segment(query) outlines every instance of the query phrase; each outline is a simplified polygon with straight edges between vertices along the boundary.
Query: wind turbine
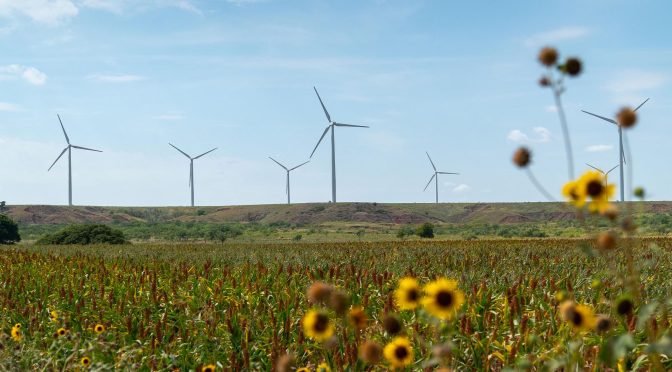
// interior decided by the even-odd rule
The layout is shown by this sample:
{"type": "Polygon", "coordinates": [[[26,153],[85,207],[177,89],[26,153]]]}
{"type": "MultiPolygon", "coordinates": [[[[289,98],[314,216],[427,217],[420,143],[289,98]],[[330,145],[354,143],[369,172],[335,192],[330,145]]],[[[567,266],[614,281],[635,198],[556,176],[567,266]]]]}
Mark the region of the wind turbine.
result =
{"type": "Polygon", "coordinates": [[[60,117],[61,116],[57,114],[58,119],[63,132],[67,143],[67,147],[63,150],[57,158],[48,169],[49,172],[63,155],[64,155],[67,150],[68,154],[68,196],[69,206],[72,206],[72,165],[71,160],[72,148],[90,151],[99,152],[103,151],[83,147],[74,145],[71,144],[60,117]]]}
{"type": "Polygon", "coordinates": [[[188,158],[190,159],[190,167],[189,184],[191,191],[191,207],[194,207],[194,174],[193,170],[194,170],[193,166],[194,160],[195,160],[207,154],[216,150],[218,148],[214,148],[193,158],[180,149],[175,146],[171,143],[168,144],[188,158]]]}
{"type": "Polygon", "coordinates": [[[608,185],[608,174],[621,165],[617,165],[613,167],[607,171],[606,172],[590,164],[586,163],[586,165],[594,169],[604,175],[605,179],[605,185],[608,185]]]}
{"type": "Polygon", "coordinates": [[[329,130],[331,130],[331,142],[332,164],[332,202],[335,203],[336,201],[336,177],[335,154],[335,127],[348,127],[369,128],[368,126],[347,124],[339,123],[331,120],[330,116],[317,91],[315,87],[314,88],[315,92],[319,100],[329,124],[328,124],[310,156],[310,159],[329,130]]]}
{"type": "Polygon", "coordinates": [[[434,172],[434,173],[423,190],[424,191],[428,188],[432,181],[433,180],[435,180],[435,185],[436,201],[437,205],[439,203],[438,196],[438,175],[440,174],[444,174],[457,175],[460,173],[456,173],[444,172],[438,171],[436,167],[428,153],[427,151],[426,153],[428,158],[433,168],[434,172]]]}
{"type": "Polygon", "coordinates": [[[290,172],[310,162],[310,160],[307,161],[292,168],[288,168],[273,158],[269,156],[269,158],[284,169],[285,169],[286,173],[286,186],[287,202],[288,206],[291,202],[290,195],[290,172]]]}
{"type": "MultiPolygon", "coordinates": [[[[622,128],[616,120],[597,115],[587,111],[581,110],[583,112],[592,116],[599,118],[615,125],[618,127],[619,141],[619,162],[620,170],[619,168],[620,178],[620,190],[621,202],[625,201],[624,169],[625,157],[623,146],[622,128]]],[[[636,111],[644,105],[649,99],[648,97],[644,102],[641,103],[638,107],[633,110],[636,111]]]]}

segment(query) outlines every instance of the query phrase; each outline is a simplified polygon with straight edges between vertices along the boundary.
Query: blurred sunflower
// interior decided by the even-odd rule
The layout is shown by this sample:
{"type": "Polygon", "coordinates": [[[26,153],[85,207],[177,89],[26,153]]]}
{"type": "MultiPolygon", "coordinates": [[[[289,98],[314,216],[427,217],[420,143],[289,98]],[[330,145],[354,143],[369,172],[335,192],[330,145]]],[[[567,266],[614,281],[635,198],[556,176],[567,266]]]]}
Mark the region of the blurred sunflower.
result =
{"type": "Polygon", "coordinates": [[[413,361],[413,350],[409,340],[404,337],[395,337],[392,341],[385,346],[383,352],[384,356],[393,368],[401,368],[410,365],[413,361]]]}
{"type": "Polygon", "coordinates": [[[60,328],[56,331],[56,335],[59,336],[64,336],[67,332],[68,331],[64,328],[60,328]]]}
{"type": "Polygon", "coordinates": [[[429,313],[438,318],[446,320],[454,317],[464,302],[464,293],[458,289],[456,281],[443,278],[440,278],[427,284],[424,288],[425,295],[422,299],[422,304],[429,313]]]}
{"type": "Polygon", "coordinates": [[[350,322],[356,329],[361,330],[365,328],[367,324],[367,318],[366,314],[361,306],[356,306],[349,309],[348,317],[350,322]]]}
{"type": "Polygon", "coordinates": [[[560,305],[560,312],[564,320],[571,324],[574,329],[582,331],[585,331],[594,329],[596,324],[596,318],[592,308],[589,306],[581,304],[576,304],[572,301],[566,301],[560,305]]]}
{"type": "Polygon", "coordinates": [[[91,361],[92,360],[88,357],[86,356],[82,358],[81,357],[80,363],[82,366],[87,367],[90,365],[91,361]]]}
{"type": "Polygon", "coordinates": [[[317,341],[324,341],[330,338],[334,332],[334,327],[326,313],[315,310],[310,310],[304,317],[302,323],[304,332],[308,337],[317,341]]]}
{"type": "Polygon", "coordinates": [[[214,372],[216,370],[216,366],[212,364],[210,364],[202,367],[201,371],[204,372],[214,372]]]}
{"type": "Polygon", "coordinates": [[[397,307],[401,310],[413,310],[419,305],[420,295],[420,286],[417,280],[413,278],[409,277],[405,277],[399,280],[398,287],[395,293],[395,300],[397,307]]]}
{"type": "Polygon", "coordinates": [[[20,324],[16,324],[11,330],[11,336],[14,341],[19,342],[21,341],[23,336],[22,335],[20,324]]]}
{"type": "Polygon", "coordinates": [[[589,205],[589,211],[594,213],[596,212],[603,213],[609,209],[609,199],[615,195],[615,186],[612,184],[605,184],[605,180],[603,175],[596,171],[588,171],[581,176],[579,181],[584,189],[584,195],[590,197],[591,201],[589,205]]]}
{"type": "Polygon", "coordinates": [[[307,367],[301,367],[296,370],[296,372],[311,372],[309,368],[307,367]]]}
{"type": "Polygon", "coordinates": [[[102,334],[105,330],[105,326],[101,324],[96,324],[94,327],[94,329],[95,333],[100,334],[102,334]]]}
{"type": "Polygon", "coordinates": [[[570,204],[578,208],[582,208],[585,204],[586,200],[586,196],[582,191],[581,185],[578,180],[573,180],[568,182],[563,186],[562,191],[563,196],[567,199],[570,204]]]}
{"type": "Polygon", "coordinates": [[[316,369],[316,372],[331,372],[331,370],[329,366],[326,362],[323,362],[319,364],[316,369]]]}

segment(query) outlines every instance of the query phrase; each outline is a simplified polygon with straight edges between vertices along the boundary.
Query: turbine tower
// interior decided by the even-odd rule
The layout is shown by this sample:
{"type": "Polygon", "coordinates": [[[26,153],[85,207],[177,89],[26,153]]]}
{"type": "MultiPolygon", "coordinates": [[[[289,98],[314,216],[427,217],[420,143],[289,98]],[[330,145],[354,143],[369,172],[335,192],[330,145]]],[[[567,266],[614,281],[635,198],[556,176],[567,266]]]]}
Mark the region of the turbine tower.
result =
{"type": "Polygon", "coordinates": [[[181,153],[189,159],[190,159],[190,167],[189,184],[191,191],[191,207],[194,207],[194,174],[193,169],[194,171],[193,165],[195,160],[207,154],[216,150],[218,148],[214,148],[204,153],[193,158],[180,149],[175,146],[171,143],[168,144],[171,146],[181,153]]]}
{"type": "Polygon", "coordinates": [[[602,174],[605,178],[605,186],[608,185],[608,174],[621,165],[617,165],[613,167],[607,171],[606,172],[590,164],[586,163],[586,165],[592,168],[602,174]]]}
{"type": "Polygon", "coordinates": [[[348,127],[369,128],[368,126],[347,124],[339,123],[331,120],[330,116],[317,91],[315,87],[314,88],[315,92],[319,100],[329,124],[328,124],[310,156],[311,158],[321,142],[327,133],[327,132],[331,130],[331,143],[332,165],[332,202],[336,204],[336,174],[335,151],[335,127],[348,127]]]}
{"type": "Polygon", "coordinates": [[[438,171],[436,167],[428,153],[427,151],[426,153],[428,158],[433,168],[434,172],[432,176],[423,190],[424,192],[428,188],[432,181],[433,179],[435,182],[435,189],[436,201],[437,205],[439,203],[438,194],[438,175],[440,174],[444,174],[457,175],[460,173],[456,173],[444,172],[438,171]]]}
{"type": "Polygon", "coordinates": [[[48,169],[49,172],[63,155],[64,155],[67,150],[68,154],[68,205],[71,206],[73,205],[72,200],[72,164],[71,160],[72,148],[90,151],[99,152],[103,151],[83,147],[74,145],[71,144],[60,117],[61,116],[57,114],[58,119],[67,143],[67,147],[63,150],[57,158],[48,169]]]}
{"type": "MultiPolygon", "coordinates": [[[[615,125],[618,127],[619,141],[619,162],[620,170],[619,168],[620,178],[620,190],[621,202],[625,202],[625,194],[624,173],[625,153],[624,155],[622,132],[622,128],[616,120],[597,115],[587,111],[581,110],[583,112],[606,121],[615,125]]],[[[644,105],[649,99],[648,97],[644,102],[641,103],[638,107],[633,110],[636,111],[644,105]]]]}
{"type": "Polygon", "coordinates": [[[310,160],[307,161],[292,168],[288,168],[282,164],[280,162],[269,156],[269,160],[270,159],[277,164],[283,168],[286,172],[286,184],[287,204],[291,204],[290,191],[290,172],[308,163],[310,160]]]}

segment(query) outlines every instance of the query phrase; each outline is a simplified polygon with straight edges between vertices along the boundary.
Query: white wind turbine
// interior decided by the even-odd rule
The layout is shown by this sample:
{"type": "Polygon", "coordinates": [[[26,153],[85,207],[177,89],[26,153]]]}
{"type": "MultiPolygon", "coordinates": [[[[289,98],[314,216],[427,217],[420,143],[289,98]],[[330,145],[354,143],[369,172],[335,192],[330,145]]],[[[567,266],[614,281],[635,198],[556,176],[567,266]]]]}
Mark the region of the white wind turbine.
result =
{"type": "Polygon", "coordinates": [[[50,171],[59,159],[64,155],[67,150],[68,154],[68,198],[69,206],[73,206],[72,199],[72,164],[71,160],[72,148],[90,151],[99,152],[103,151],[83,147],[74,145],[71,144],[68,136],[65,130],[61,120],[60,115],[57,114],[58,119],[64,134],[67,144],[67,146],[61,153],[48,169],[50,171]]]}
{"type": "Polygon", "coordinates": [[[436,201],[437,205],[439,203],[438,194],[438,175],[441,174],[457,175],[460,173],[456,173],[444,172],[438,171],[436,167],[428,153],[427,151],[426,154],[433,168],[434,172],[432,176],[423,190],[424,192],[428,188],[432,181],[433,180],[435,180],[435,189],[436,201]]]}
{"type": "Polygon", "coordinates": [[[191,191],[191,207],[194,207],[194,169],[193,165],[194,161],[195,160],[207,154],[216,150],[218,148],[214,148],[204,153],[193,158],[180,149],[173,145],[174,144],[169,143],[170,147],[171,146],[188,158],[190,159],[190,167],[189,184],[191,191]]]}
{"type": "Polygon", "coordinates": [[[332,121],[329,114],[318,93],[315,87],[314,88],[315,92],[319,100],[327,119],[329,123],[319,140],[311,154],[310,159],[329,130],[331,130],[331,143],[332,165],[332,202],[335,203],[336,201],[336,176],[335,153],[335,127],[348,127],[369,128],[368,126],[347,124],[339,123],[332,121]]]}
{"type": "MultiPolygon", "coordinates": [[[[619,168],[620,178],[620,190],[621,202],[625,201],[625,193],[624,174],[624,170],[625,156],[623,146],[622,128],[616,120],[597,115],[587,111],[581,110],[583,112],[606,121],[615,125],[618,127],[619,141],[619,162],[620,170],[619,168]]],[[[638,107],[633,110],[636,111],[644,105],[649,99],[648,97],[644,102],[641,103],[638,107]]]]}
{"type": "Polygon", "coordinates": [[[310,160],[307,161],[296,166],[292,168],[288,168],[282,164],[280,162],[269,156],[269,160],[270,159],[277,164],[283,168],[286,172],[286,188],[287,200],[287,204],[291,204],[290,191],[290,172],[310,162],[310,160]]]}
{"type": "Polygon", "coordinates": [[[605,177],[605,185],[608,185],[608,174],[620,166],[621,165],[617,165],[613,167],[607,171],[606,172],[590,164],[586,163],[586,165],[594,169],[600,173],[605,177]]]}

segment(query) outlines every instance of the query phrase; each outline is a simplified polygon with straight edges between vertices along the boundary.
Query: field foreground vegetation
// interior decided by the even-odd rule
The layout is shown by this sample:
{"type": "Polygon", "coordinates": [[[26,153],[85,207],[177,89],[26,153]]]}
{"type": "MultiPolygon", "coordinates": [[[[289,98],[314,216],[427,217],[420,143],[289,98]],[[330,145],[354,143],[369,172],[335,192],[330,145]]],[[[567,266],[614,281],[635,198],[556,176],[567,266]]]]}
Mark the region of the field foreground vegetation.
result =
{"type": "Polygon", "coordinates": [[[589,370],[671,369],[668,306],[672,265],[672,239],[637,240],[598,255],[591,240],[561,239],[434,241],[332,243],[240,244],[85,246],[17,246],[0,248],[0,370],[129,369],[178,370],[272,370],[285,353],[292,353],[296,366],[337,370],[374,370],[391,368],[388,350],[376,360],[364,354],[361,345],[367,340],[371,352],[378,352],[373,343],[383,346],[408,339],[411,351],[409,370],[433,370],[442,365],[456,370],[549,369],[576,367],[589,370]],[[454,279],[465,300],[453,316],[436,318],[429,307],[401,310],[395,296],[401,278],[413,277],[422,285],[440,277],[454,279]],[[307,289],[316,282],[323,282],[334,293],[340,293],[344,302],[322,306],[307,289]],[[313,309],[328,317],[330,331],[321,333],[306,327],[305,316],[313,309]],[[625,265],[633,265],[639,277],[640,293],[629,293],[619,273],[627,271],[625,265]],[[563,318],[561,303],[569,299],[586,308],[577,308],[574,319],[563,318]],[[603,330],[577,322],[576,313],[591,319],[609,320],[603,330]],[[635,307],[625,312],[618,300],[626,298],[635,307]],[[394,319],[401,321],[401,331],[391,326],[394,319]]]}

